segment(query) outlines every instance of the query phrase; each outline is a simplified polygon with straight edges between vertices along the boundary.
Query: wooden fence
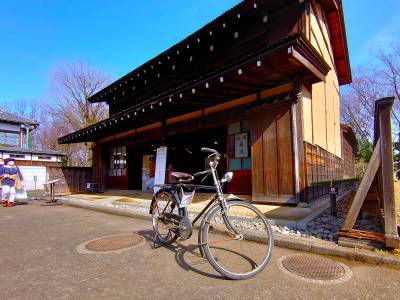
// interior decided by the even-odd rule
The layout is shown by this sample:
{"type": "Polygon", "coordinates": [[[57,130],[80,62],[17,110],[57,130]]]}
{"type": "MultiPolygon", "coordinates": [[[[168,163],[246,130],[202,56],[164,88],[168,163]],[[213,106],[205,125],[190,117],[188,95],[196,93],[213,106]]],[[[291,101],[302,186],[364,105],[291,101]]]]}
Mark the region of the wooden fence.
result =
{"type": "Polygon", "coordinates": [[[329,185],[319,185],[311,186],[312,183],[317,183],[322,182],[329,181],[333,179],[339,179],[343,178],[343,160],[320,147],[305,142],[304,145],[305,149],[306,161],[306,169],[307,191],[307,199],[313,199],[325,194],[329,192],[329,185]]]}
{"type": "Polygon", "coordinates": [[[47,176],[48,176],[47,180],[49,181],[61,178],[62,182],[56,185],[56,194],[65,193],[69,193],[82,191],[84,189],[85,183],[92,181],[92,168],[88,167],[47,167],[47,176]]]}
{"type": "Polygon", "coordinates": [[[391,120],[394,97],[380,99],[375,102],[375,118],[374,123],[375,127],[374,150],[370,161],[360,184],[339,234],[342,239],[346,238],[363,239],[384,242],[387,248],[400,248],[400,240],[397,227],[393,175],[393,156],[392,137],[391,120]],[[357,230],[353,228],[361,210],[364,204],[369,202],[375,204],[376,210],[376,214],[381,216],[384,227],[384,232],[370,232],[357,230]]]}

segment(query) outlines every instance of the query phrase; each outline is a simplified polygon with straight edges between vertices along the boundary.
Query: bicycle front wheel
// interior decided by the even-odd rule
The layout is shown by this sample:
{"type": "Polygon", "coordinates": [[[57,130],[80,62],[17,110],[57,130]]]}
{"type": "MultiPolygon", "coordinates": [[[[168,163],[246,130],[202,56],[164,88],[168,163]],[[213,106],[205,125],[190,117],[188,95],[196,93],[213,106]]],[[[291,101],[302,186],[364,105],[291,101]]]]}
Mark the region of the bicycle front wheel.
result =
{"type": "Polygon", "coordinates": [[[225,276],[232,279],[247,279],[254,276],[265,268],[271,256],[273,243],[272,229],[266,218],[258,208],[246,202],[245,201],[227,201],[227,211],[223,212],[220,206],[215,207],[206,217],[201,228],[201,234],[202,246],[205,256],[216,271],[225,276]]]}

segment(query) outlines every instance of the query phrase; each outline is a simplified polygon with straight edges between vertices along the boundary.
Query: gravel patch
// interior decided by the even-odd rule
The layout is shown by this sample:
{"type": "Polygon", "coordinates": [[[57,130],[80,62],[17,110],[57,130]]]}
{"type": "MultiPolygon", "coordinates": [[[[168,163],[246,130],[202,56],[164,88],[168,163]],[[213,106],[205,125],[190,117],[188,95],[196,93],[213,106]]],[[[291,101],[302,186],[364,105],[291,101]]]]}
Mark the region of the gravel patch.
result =
{"type": "MultiPolygon", "coordinates": [[[[337,217],[331,216],[330,209],[326,210],[316,218],[307,224],[306,229],[302,230],[295,228],[291,228],[287,226],[282,226],[278,225],[273,227],[276,232],[286,235],[290,235],[302,237],[307,237],[313,239],[320,239],[333,242],[337,242],[338,238],[337,232],[339,231],[345,219],[347,212],[351,205],[352,197],[350,197],[337,204],[337,217]]],[[[377,232],[382,232],[382,227],[381,222],[377,217],[369,216],[369,215],[361,219],[357,219],[353,229],[377,232]]]]}

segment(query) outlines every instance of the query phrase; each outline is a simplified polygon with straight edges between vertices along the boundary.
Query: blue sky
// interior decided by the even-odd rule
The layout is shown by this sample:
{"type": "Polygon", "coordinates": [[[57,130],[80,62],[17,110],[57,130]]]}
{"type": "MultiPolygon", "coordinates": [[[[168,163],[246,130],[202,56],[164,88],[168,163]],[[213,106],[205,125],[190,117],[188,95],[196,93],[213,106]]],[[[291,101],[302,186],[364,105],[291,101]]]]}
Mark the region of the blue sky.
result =
{"type": "MultiPolygon", "coordinates": [[[[67,0],[45,0],[19,1],[5,0],[0,3],[0,102],[23,98],[36,99],[47,97],[49,89],[49,74],[59,64],[79,60],[103,70],[113,78],[117,79],[182,39],[219,15],[240,1],[228,0],[148,0],[144,1],[124,0],[115,1],[107,0],[87,1],[67,0]]],[[[352,67],[372,63],[371,52],[376,51],[378,46],[383,46],[400,37],[400,2],[396,0],[383,0],[378,3],[374,0],[343,0],[348,42],[352,67]]]]}

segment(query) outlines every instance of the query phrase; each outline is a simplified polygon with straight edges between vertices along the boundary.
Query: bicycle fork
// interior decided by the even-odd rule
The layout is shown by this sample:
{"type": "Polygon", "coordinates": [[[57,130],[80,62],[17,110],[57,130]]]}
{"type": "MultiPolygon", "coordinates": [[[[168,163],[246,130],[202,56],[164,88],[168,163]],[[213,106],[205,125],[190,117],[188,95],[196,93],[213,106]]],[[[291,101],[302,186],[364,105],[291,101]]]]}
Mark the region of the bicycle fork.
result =
{"type": "MultiPolygon", "coordinates": [[[[221,211],[222,219],[225,225],[229,232],[234,238],[238,240],[242,240],[243,239],[243,235],[237,231],[233,225],[232,224],[227,213],[228,210],[227,205],[225,200],[220,200],[218,205],[214,205],[216,207],[219,205],[221,207],[221,211]]],[[[206,214],[200,224],[198,236],[198,244],[200,253],[203,258],[204,256],[204,252],[203,247],[206,243],[202,239],[202,230],[206,224],[207,222],[209,226],[213,226],[209,224],[210,222],[208,219],[209,214],[206,214]]],[[[208,208],[217,200],[215,199],[209,203],[203,210],[194,220],[192,224],[194,225],[196,221],[197,221],[204,211],[208,210],[208,208]]],[[[213,211],[213,209],[210,210],[213,211]]]]}

